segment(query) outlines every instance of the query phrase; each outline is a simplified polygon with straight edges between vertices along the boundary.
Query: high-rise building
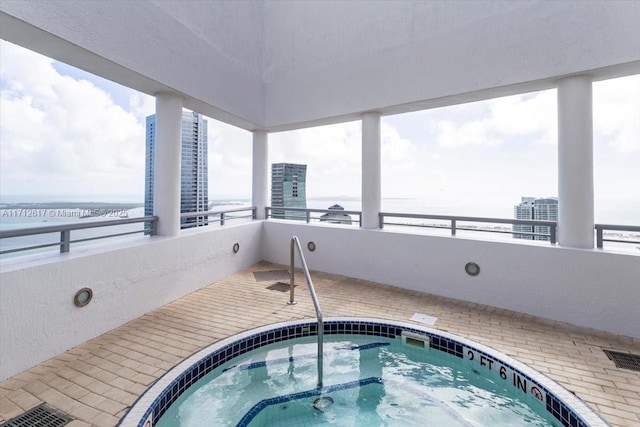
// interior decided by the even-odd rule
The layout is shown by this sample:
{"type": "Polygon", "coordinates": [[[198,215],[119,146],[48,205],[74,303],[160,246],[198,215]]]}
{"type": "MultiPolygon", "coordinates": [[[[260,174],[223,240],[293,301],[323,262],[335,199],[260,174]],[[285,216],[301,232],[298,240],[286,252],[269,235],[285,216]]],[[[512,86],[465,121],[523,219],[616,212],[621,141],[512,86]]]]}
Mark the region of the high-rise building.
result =
{"type": "MultiPolygon", "coordinates": [[[[558,221],[558,198],[545,198],[537,199],[533,197],[522,197],[521,204],[514,206],[514,219],[520,219],[550,221],[558,221]]],[[[533,240],[551,240],[548,236],[535,236],[532,234],[544,234],[548,235],[550,232],[550,227],[546,226],[538,226],[514,224],[513,226],[514,238],[533,240]],[[530,234],[517,234],[517,232],[526,233],[530,234]]]]}
{"type": "MultiPolygon", "coordinates": [[[[182,116],[181,153],[181,188],[180,213],[208,211],[208,147],[207,122],[199,113],[183,111],[182,116]]],[[[156,115],[146,117],[146,153],[145,176],[145,215],[153,215],[153,201],[156,134],[156,115]]],[[[187,228],[208,225],[208,216],[197,217],[181,219],[181,228],[187,228]]]]}
{"type": "Polygon", "coordinates": [[[305,220],[307,215],[303,212],[287,211],[279,208],[306,208],[306,165],[285,163],[276,163],[272,165],[272,174],[271,197],[272,217],[288,219],[305,220]]]}

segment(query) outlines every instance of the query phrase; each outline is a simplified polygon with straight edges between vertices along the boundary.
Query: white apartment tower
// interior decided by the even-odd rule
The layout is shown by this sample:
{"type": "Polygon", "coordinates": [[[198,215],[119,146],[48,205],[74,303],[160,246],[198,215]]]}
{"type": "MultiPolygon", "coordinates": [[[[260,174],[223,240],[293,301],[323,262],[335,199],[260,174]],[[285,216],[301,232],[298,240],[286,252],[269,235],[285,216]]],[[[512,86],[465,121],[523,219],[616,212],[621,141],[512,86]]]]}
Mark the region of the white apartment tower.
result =
{"type": "MultiPolygon", "coordinates": [[[[558,221],[558,197],[544,198],[522,197],[520,205],[514,206],[514,219],[553,221],[558,221]]],[[[544,240],[549,241],[550,226],[538,226],[513,224],[514,238],[533,240],[544,240]],[[524,234],[516,234],[517,231],[524,234]]]]}

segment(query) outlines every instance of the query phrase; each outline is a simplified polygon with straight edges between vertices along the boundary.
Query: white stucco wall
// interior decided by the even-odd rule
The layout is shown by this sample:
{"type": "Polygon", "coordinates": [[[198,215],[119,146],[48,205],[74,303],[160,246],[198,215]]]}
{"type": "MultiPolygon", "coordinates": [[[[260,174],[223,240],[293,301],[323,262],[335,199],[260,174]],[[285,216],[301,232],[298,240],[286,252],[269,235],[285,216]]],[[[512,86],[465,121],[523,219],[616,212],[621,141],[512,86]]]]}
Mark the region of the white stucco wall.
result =
{"type": "Polygon", "coordinates": [[[175,238],[146,238],[110,246],[79,247],[64,255],[39,256],[27,262],[2,261],[0,275],[0,381],[181,297],[264,259],[285,265],[289,264],[289,243],[292,235],[298,235],[304,248],[309,240],[316,243],[317,251],[305,252],[310,269],[357,278],[503,308],[618,334],[640,338],[640,285],[640,256],[610,253],[596,250],[580,250],[513,242],[496,242],[413,234],[384,230],[370,230],[321,224],[307,224],[288,221],[268,220],[205,230],[190,230],[175,238]],[[84,308],[76,308],[72,302],[75,292],[86,285],[94,290],[94,300],[84,308]],[[482,268],[479,277],[470,277],[464,271],[464,265],[471,260],[482,268]],[[232,248],[237,241],[240,245],[240,252],[234,255],[232,248]]]}
{"type": "Polygon", "coordinates": [[[181,236],[173,238],[141,238],[135,243],[72,248],[72,252],[65,255],[38,256],[34,262],[3,262],[0,274],[0,381],[7,378],[168,303],[240,270],[261,260],[261,221],[248,224],[185,231],[181,236]],[[82,309],[72,303],[76,291],[84,287],[91,287],[94,293],[92,302],[82,309]],[[235,242],[240,244],[240,251],[235,255],[232,249],[235,242]]]}
{"type": "Polygon", "coordinates": [[[616,254],[595,250],[583,250],[509,242],[471,240],[458,237],[430,236],[411,234],[385,230],[368,230],[336,226],[305,224],[270,220],[264,223],[263,253],[265,260],[288,265],[289,261],[288,243],[292,235],[297,235],[305,249],[308,241],[314,241],[318,248],[313,252],[304,251],[310,269],[337,274],[497,307],[632,337],[640,338],[640,256],[616,254]],[[480,276],[472,277],[465,273],[464,265],[471,261],[478,263],[481,269],[480,276]]]}

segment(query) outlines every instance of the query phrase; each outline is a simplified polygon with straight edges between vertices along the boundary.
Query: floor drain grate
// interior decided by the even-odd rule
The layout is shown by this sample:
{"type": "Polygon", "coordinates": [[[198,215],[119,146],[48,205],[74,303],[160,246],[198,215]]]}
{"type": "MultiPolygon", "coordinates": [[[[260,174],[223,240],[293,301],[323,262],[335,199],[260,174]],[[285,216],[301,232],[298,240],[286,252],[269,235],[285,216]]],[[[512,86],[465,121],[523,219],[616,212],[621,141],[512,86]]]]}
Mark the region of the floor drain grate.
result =
{"type": "Polygon", "coordinates": [[[72,418],[65,414],[57,410],[51,408],[43,404],[42,404],[0,425],[0,427],[62,427],[72,421],[72,418]]]}
{"type": "Polygon", "coordinates": [[[603,350],[606,355],[615,363],[616,367],[626,369],[637,371],[640,371],[640,355],[619,352],[607,350],[603,350]]]}

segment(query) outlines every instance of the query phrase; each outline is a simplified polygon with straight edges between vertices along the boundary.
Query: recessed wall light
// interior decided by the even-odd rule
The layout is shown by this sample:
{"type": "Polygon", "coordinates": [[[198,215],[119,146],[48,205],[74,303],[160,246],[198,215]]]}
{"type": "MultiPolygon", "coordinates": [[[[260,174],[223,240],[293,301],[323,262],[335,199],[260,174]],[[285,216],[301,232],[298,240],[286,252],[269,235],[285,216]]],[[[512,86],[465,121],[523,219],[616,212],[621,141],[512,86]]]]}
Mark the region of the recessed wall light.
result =
{"type": "Polygon", "coordinates": [[[235,243],[233,246],[233,251],[234,253],[238,253],[240,248],[239,243],[235,243]]]}
{"type": "Polygon", "coordinates": [[[475,276],[479,275],[480,271],[480,268],[478,264],[474,262],[468,262],[465,266],[465,272],[471,276],[475,276]]]}
{"type": "Polygon", "coordinates": [[[85,287],[76,292],[75,296],[74,297],[74,304],[78,307],[83,307],[87,305],[92,299],[93,294],[92,289],[85,287]]]}
{"type": "Polygon", "coordinates": [[[316,249],[316,244],[314,242],[310,241],[307,245],[307,249],[311,252],[315,251],[316,249]]]}

